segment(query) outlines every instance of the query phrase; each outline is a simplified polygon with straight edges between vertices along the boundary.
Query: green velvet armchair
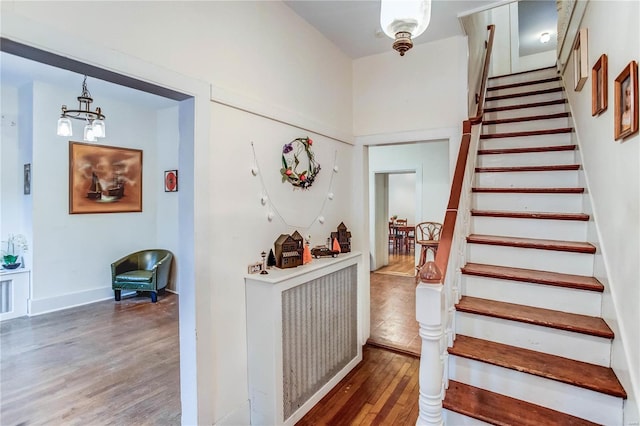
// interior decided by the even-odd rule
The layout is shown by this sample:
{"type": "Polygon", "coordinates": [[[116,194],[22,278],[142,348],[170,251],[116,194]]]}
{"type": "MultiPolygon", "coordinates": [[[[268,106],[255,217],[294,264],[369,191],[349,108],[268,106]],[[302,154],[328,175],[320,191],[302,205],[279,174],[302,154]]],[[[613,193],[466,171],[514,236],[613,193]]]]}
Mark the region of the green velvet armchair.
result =
{"type": "Polygon", "coordinates": [[[118,260],[111,264],[112,284],[116,301],[121,301],[121,290],[135,290],[139,292],[150,292],[152,302],[157,303],[157,295],[159,291],[163,291],[168,284],[173,256],[170,251],[161,249],[150,249],[136,252],[128,255],[118,260]]]}

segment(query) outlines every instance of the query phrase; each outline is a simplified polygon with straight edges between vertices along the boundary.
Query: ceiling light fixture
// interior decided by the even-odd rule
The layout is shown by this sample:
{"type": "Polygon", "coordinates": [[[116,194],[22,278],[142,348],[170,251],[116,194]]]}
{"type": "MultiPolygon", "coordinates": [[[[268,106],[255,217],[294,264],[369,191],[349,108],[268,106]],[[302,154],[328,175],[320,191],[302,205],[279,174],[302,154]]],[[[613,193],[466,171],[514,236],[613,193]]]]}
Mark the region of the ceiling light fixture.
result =
{"type": "Polygon", "coordinates": [[[85,74],[82,86],[82,91],[81,95],[77,97],[79,104],[78,109],[74,110],[68,109],[66,105],[62,105],[62,112],[57,125],[57,135],[62,136],[72,136],[73,132],[71,119],[83,120],[87,123],[84,129],[84,139],[88,141],[94,141],[98,138],[102,138],[106,136],[106,130],[104,121],[105,117],[100,108],[98,106],[94,112],[90,110],[93,100],[86,84],[87,77],[85,74]]]}
{"type": "Polygon", "coordinates": [[[429,24],[431,11],[431,0],[381,0],[380,22],[382,29],[386,35],[395,40],[392,47],[399,52],[400,56],[404,56],[407,51],[413,47],[412,38],[416,38],[424,32],[429,24]]]}
{"type": "Polygon", "coordinates": [[[549,32],[543,32],[540,36],[539,38],[540,42],[544,44],[549,42],[551,37],[549,32]]]}

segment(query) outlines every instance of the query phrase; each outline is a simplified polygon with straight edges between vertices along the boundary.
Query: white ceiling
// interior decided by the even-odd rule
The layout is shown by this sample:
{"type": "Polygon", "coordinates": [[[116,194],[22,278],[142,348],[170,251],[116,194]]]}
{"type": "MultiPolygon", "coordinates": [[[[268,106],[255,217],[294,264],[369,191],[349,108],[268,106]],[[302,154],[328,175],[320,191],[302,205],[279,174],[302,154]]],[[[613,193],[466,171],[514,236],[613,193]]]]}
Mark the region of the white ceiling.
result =
{"type": "MultiPolygon", "coordinates": [[[[382,31],[380,24],[380,0],[290,0],[285,2],[290,8],[336,45],[347,55],[352,59],[392,51],[393,40],[387,37],[382,31]]],[[[424,33],[414,40],[414,45],[430,42],[458,35],[464,35],[462,27],[458,19],[458,15],[464,15],[479,9],[483,9],[490,5],[501,4],[505,1],[492,0],[488,1],[478,0],[465,1],[459,0],[433,0],[432,4],[430,24],[424,33]]]]}

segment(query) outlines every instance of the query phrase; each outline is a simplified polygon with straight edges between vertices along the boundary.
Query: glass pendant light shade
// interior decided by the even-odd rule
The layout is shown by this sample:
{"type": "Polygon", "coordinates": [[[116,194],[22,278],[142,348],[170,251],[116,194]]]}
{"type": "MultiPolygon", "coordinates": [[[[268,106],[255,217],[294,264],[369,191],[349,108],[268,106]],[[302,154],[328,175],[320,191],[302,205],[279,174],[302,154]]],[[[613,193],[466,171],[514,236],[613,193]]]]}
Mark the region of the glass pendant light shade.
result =
{"type": "Polygon", "coordinates": [[[95,135],[93,131],[92,125],[89,123],[84,127],[84,140],[87,141],[92,141],[92,142],[97,140],[95,135]]]}
{"type": "Polygon", "coordinates": [[[429,24],[431,11],[431,0],[381,0],[381,7],[380,20],[381,26],[386,35],[393,39],[395,38],[398,32],[409,32],[412,38],[416,38],[424,32],[429,24]]]}
{"type": "Polygon", "coordinates": [[[104,138],[106,135],[105,124],[103,120],[97,119],[93,121],[92,126],[93,135],[97,138],[104,138]]]}
{"type": "Polygon", "coordinates": [[[61,117],[58,121],[57,126],[57,135],[60,136],[68,137],[72,136],[72,124],[70,119],[65,117],[61,117]]]}
{"type": "Polygon", "coordinates": [[[430,21],[431,5],[431,0],[381,0],[381,7],[380,20],[381,26],[386,35],[395,40],[393,47],[402,56],[413,47],[412,39],[422,34],[426,29],[430,21]]]}

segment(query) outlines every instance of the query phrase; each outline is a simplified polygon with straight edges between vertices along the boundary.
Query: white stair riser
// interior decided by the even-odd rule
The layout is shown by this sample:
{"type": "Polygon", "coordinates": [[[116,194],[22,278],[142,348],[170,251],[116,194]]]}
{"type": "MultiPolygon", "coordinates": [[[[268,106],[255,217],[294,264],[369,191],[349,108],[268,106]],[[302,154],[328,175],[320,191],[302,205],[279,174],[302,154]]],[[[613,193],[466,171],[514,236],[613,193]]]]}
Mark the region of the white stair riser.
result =
{"type": "Polygon", "coordinates": [[[523,248],[471,243],[467,243],[467,250],[468,254],[467,258],[468,262],[529,269],[544,270],[552,272],[592,276],[593,274],[593,254],[578,253],[548,250],[523,248]]]}
{"type": "Polygon", "coordinates": [[[519,399],[566,413],[604,425],[622,425],[623,399],[548,379],[456,356],[449,356],[449,377],[453,380],[519,399]]]}
{"type": "Polygon", "coordinates": [[[499,133],[516,132],[564,128],[571,127],[572,123],[568,116],[562,118],[532,120],[506,123],[490,124],[484,124],[482,127],[482,134],[490,134],[499,133]]]}
{"type": "Polygon", "coordinates": [[[551,101],[564,99],[564,94],[561,90],[556,92],[535,94],[524,96],[519,96],[511,98],[492,100],[488,97],[484,107],[489,108],[500,107],[518,105],[534,103],[551,101]]]}
{"type": "Polygon", "coordinates": [[[536,307],[597,317],[601,315],[601,305],[602,293],[598,292],[550,285],[507,280],[462,274],[462,294],[468,296],[536,307]]]}
{"type": "Polygon", "coordinates": [[[548,239],[570,241],[585,241],[587,236],[588,222],[584,221],[557,220],[549,219],[532,219],[479,216],[472,216],[471,232],[475,234],[504,236],[528,238],[548,239]]]}
{"type": "Polygon", "coordinates": [[[495,149],[518,148],[525,148],[540,147],[555,146],[570,145],[574,144],[572,140],[572,133],[558,133],[560,134],[537,135],[500,138],[491,138],[481,139],[479,149],[495,149]]]}
{"type": "Polygon", "coordinates": [[[574,188],[579,186],[579,178],[578,171],[574,170],[559,171],[556,170],[552,171],[526,171],[492,172],[482,172],[476,173],[475,180],[475,187],[482,188],[574,188]]]}
{"type": "Polygon", "coordinates": [[[486,121],[491,120],[512,118],[532,116],[557,113],[569,111],[566,102],[561,104],[556,104],[544,106],[521,108],[499,111],[489,112],[485,112],[483,119],[486,121]]]}
{"type": "Polygon", "coordinates": [[[507,75],[490,78],[488,85],[488,87],[493,87],[510,84],[526,82],[550,78],[558,76],[557,70],[553,68],[548,68],[524,73],[507,75]]]}
{"type": "MultiPolygon", "coordinates": [[[[554,88],[562,87],[559,79],[554,81],[541,83],[531,84],[526,85],[487,91],[487,97],[507,95],[526,92],[544,90],[554,88]]],[[[497,85],[492,86],[497,88],[497,85]]]]}
{"type": "Polygon", "coordinates": [[[537,194],[515,193],[474,193],[472,196],[472,204],[474,209],[479,210],[493,210],[516,211],[541,212],[577,213],[582,211],[582,194],[537,194]]]}
{"type": "Polygon", "coordinates": [[[520,153],[498,154],[479,154],[477,157],[477,167],[497,167],[502,166],[506,167],[527,166],[561,165],[576,164],[576,160],[577,154],[576,150],[569,150],[567,151],[552,151],[538,152],[520,153]]]}
{"type": "Polygon", "coordinates": [[[444,409],[443,414],[444,425],[459,426],[492,426],[492,425],[479,420],[450,410],[444,409]]]}
{"type": "Polygon", "coordinates": [[[456,312],[456,333],[467,336],[550,354],[607,367],[610,365],[611,340],[592,336],[513,321],[462,312],[456,312]]]}

